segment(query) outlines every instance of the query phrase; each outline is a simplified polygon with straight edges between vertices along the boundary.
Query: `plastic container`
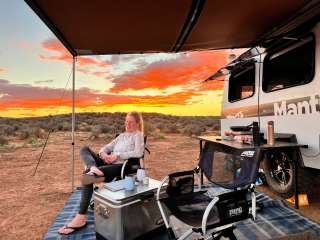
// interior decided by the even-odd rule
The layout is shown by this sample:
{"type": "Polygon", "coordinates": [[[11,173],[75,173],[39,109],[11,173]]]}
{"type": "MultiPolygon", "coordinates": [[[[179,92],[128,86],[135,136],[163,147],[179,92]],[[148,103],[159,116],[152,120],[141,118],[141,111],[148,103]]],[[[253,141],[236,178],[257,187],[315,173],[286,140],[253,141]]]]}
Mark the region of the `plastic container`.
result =
{"type": "Polygon", "coordinates": [[[125,190],[133,190],[134,188],[134,181],[133,177],[127,176],[125,177],[124,186],[125,190]]]}

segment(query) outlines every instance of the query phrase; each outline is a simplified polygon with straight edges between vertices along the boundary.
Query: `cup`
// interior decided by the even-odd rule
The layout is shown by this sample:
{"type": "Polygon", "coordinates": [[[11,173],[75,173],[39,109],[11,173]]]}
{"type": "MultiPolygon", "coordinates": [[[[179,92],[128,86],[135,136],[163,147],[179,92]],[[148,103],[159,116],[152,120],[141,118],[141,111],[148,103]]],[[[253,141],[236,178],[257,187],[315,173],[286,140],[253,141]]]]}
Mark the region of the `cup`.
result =
{"type": "Polygon", "coordinates": [[[133,190],[134,188],[134,181],[133,177],[127,176],[125,177],[124,186],[125,190],[133,190]]]}
{"type": "Polygon", "coordinates": [[[139,182],[143,182],[143,181],[146,176],[145,170],[143,169],[138,169],[137,172],[137,181],[139,182]]]}
{"type": "Polygon", "coordinates": [[[146,185],[150,184],[149,183],[149,177],[146,176],[143,180],[143,184],[146,185]]]}
{"type": "Polygon", "coordinates": [[[274,128],[274,122],[272,121],[268,121],[267,134],[267,144],[270,145],[274,145],[275,143],[274,128]]]}

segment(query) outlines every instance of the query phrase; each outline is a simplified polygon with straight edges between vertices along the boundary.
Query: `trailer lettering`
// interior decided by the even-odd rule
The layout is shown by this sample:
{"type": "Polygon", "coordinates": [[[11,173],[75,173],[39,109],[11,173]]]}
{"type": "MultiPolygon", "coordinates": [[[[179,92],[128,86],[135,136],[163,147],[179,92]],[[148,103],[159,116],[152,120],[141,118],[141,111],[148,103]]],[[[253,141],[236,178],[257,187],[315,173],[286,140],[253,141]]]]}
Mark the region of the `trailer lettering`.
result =
{"type": "Polygon", "coordinates": [[[298,102],[298,114],[310,114],[310,106],[308,102],[306,101],[301,101],[303,102],[298,102]]]}
{"type": "Polygon", "coordinates": [[[287,114],[290,115],[297,115],[298,111],[297,113],[297,106],[293,103],[289,104],[288,105],[288,110],[287,114]]]}
{"type": "Polygon", "coordinates": [[[274,104],[274,112],[275,116],[287,115],[286,114],[287,112],[286,101],[282,101],[281,104],[281,106],[279,106],[277,102],[275,103],[274,104]]]}
{"type": "Polygon", "coordinates": [[[275,102],[274,105],[274,115],[276,116],[297,115],[309,114],[318,113],[320,112],[319,95],[314,95],[312,96],[298,99],[288,100],[288,104],[286,100],[284,100],[280,102],[275,102]]]}

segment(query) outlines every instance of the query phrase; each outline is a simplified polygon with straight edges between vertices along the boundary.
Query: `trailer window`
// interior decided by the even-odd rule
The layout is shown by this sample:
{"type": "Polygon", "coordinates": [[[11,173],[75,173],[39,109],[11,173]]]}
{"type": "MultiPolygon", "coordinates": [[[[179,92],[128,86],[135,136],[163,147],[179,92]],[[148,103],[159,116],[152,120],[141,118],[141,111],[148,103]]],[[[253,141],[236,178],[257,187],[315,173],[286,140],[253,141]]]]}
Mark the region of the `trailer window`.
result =
{"type": "Polygon", "coordinates": [[[315,60],[315,42],[314,37],[309,37],[302,40],[298,43],[289,47],[283,48],[266,56],[264,63],[264,74],[262,86],[264,92],[269,92],[305,84],[311,82],[314,76],[315,60]]]}
{"type": "Polygon", "coordinates": [[[236,72],[231,73],[231,75],[229,79],[229,87],[228,98],[229,102],[232,102],[251,97],[254,93],[255,79],[255,72],[254,63],[250,64],[252,65],[246,67],[246,68],[236,72]]]}

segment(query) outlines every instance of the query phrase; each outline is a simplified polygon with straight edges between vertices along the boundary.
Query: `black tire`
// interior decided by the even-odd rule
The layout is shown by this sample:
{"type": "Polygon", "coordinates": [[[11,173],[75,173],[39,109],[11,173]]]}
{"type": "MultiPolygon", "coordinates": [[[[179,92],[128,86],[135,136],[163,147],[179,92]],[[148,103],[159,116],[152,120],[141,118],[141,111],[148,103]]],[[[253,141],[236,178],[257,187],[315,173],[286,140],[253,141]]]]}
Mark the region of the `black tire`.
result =
{"type": "Polygon", "coordinates": [[[266,152],[264,157],[263,164],[263,168],[266,180],[270,188],[275,192],[284,198],[288,198],[292,196],[294,192],[294,165],[291,159],[287,153],[282,151],[274,151],[270,152],[266,152]]]}
{"type": "MultiPolygon", "coordinates": [[[[291,157],[287,152],[283,151],[273,151],[271,152],[266,152],[264,157],[263,164],[263,168],[267,184],[268,184],[271,190],[275,192],[279,195],[284,198],[288,198],[294,195],[294,185],[295,179],[294,172],[294,164],[291,157]]],[[[300,193],[309,193],[312,189],[313,183],[314,185],[313,178],[314,174],[312,169],[304,168],[299,167],[298,172],[298,189],[300,193]]]]}

